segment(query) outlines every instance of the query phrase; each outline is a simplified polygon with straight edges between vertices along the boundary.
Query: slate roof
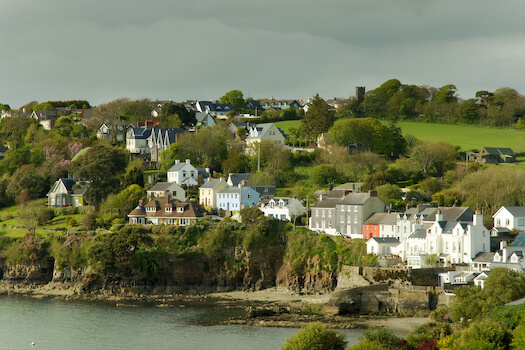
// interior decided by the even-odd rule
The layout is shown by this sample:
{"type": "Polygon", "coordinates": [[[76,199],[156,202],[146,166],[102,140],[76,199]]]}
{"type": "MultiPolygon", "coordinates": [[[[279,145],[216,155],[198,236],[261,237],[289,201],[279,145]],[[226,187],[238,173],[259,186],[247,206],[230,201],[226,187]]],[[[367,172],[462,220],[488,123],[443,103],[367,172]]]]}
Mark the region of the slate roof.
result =
{"type": "Polygon", "coordinates": [[[484,147],[483,149],[488,153],[492,155],[514,155],[514,151],[510,148],[506,148],[488,147],[484,147]]]}
{"type": "Polygon", "coordinates": [[[204,216],[207,212],[200,206],[194,202],[181,202],[178,200],[169,200],[169,197],[162,199],[154,199],[149,202],[143,207],[148,208],[152,207],[157,209],[155,212],[146,212],[147,217],[186,218],[195,218],[204,216]],[[172,212],[166,212],[165,209],[167,207],[172,207],[172,212]],[[182,212],[177,211],[177,208],[183,208],[182,212]]]}
{"type": "Polygon", "coordinates": [[[504,208],[508,210],[514,217],[525,217],[525,206],[504,206],[504,208]]]}
{"type": "Polygon", "coordinates": [[[239,183],[244,180],[247,181],[250,179],[253,174],[249,173],[230,173],[229,176],[229,180],[231,180],[232,184],[232,186],[238,186],[239,183]]]}
{"type": "Polygon", "coordinates": [[[397,213],[379,212],[381,213],[375,213],[369,218],[365,221],[364,220],[364,224],[381,225],[396,225],[397,223],[397,213]]]}
{"type": "Polygon", "coordinates": [[[454,221],[456,222],[461,221],[468,222],[472,222],[473,217],[474,213],[470,208],[466,207],[439,207],[437,208],[430,208],[424,209],[421,213],[424,217],[424,221],[435,221],[436,219],[437,210],[440,210],[443,216],[443,221],[454,221]]]}
{"type": "Polygon", "coordinates": [[[340,202],[340,204],[349,205],[361,205],[365,203],[369,198],[373,198],[367,193],[352,193],[354,192],[347,194],[340,202]]]}
{"type": "Polygon", "coordinates": [[[171,167],[169,168],[168,172],[175,172],[181,170],[185,165],[189,165],[193,167],[190,163],[182,162],[182,161],[177,164],[175,164],[171,167]]]}
{"type": "Polygon", "coordinates": [[[512,242],[512,247],[525,247],[525,232],[520,232],[517,236],[513,243],[512,242]]]}
{"type": "Polygon", "coordinates": [[[479,252],[473,260],[473,262],[481,263],[486,262],[484,263],[488,263],[492,261],[495,253],[493,252],[479,252]]]}
{"type": "Polygon", "coordinates": [[[427,230],[425,229],[418,229],[414,231],[408,238],[422,239],[426,239],[427,235],[427,230]]]}
{"type": "Polygon", "coordinates": [[[378,243],[381,244],[398,244],[400,243],[398,239],[394,237],[373,237],[375,238],[370,238],[370,240],[374,240],[378,243]]]}
{"type": "Polygon", "coordinates": [[[219,179],[211,179],[200,186],[201,189],[205,189],[207,188],[212,189],[219,185],[222,181],[222,183],[227,183],[223,180],[219,179]]]}
{"type": "Polygon", "coordinates": [[[337,205],[340,201],[340,199],[331,198],[327,198],[321,201],[316,201],[311,207],[312,209],[319,208],[336,208],[336,203],[337,205]]]}
{"type": "Polygon", "coordinates": [[[158,182],[147,191],[156,191],[154,192],[162,191],[166,191],[169,187],[173,185],[173,183],[165,182],[158,182]]]}

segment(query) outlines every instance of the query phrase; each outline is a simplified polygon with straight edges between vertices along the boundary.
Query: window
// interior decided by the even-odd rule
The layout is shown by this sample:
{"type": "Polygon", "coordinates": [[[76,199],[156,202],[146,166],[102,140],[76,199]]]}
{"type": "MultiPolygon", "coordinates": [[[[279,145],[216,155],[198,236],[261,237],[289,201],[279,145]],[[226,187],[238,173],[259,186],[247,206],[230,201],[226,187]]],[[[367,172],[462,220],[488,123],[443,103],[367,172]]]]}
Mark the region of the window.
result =
{"type": "Polygon", "coordinates": [[[509,226],[510,222],[509,219],[505,219],[505,225],[508,226],[509,226]]]}
{"type": "Polygon", "coordinates": [[[165,210],[167,212],[172,212],[172,208],[170,207],[166,207],[165,210]]]}
{"type": "Polygon", "coordinates": [[[178,207],[177,210],[177,212],[182,213],[184,210],[184,208],[182,207],[178,207]]]}
{"type": "Polygon", "coordinates": [[[445,252],[448,252],[449,250],[449,242],[445,242],[445,252]]]}
{"type": "Polygon", "coordinates": [[[525,226],[525,219],[518,219],[517,222],[518,222],[518,226],[525,226]]]}

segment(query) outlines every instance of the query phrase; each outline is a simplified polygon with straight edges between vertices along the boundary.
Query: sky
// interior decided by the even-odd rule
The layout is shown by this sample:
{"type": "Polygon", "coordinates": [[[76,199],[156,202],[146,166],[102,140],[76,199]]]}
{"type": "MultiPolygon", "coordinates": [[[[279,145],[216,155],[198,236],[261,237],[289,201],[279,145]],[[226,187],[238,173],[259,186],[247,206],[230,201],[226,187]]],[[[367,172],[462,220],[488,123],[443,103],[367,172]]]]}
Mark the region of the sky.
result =
{"type": "Polygon", "coordinates": [[[474,98],[476,91],[510,87],[525,95],[525,0],[499,0],[267,0],[261,1],[239,0],[16,0],[0,0],[0,102],[18,108],[31,101],[86,99],[94,106],[122,97],[181,101],[187,99],[216,100],[232,89],[241,90],[246,98],[307,99],[317,93],[324,98],[355,96],[355,86],[365,86],[368,92],[390,79],[399,79],[401,83],[438,87],[454,83],[462,99],[474,98]]]}

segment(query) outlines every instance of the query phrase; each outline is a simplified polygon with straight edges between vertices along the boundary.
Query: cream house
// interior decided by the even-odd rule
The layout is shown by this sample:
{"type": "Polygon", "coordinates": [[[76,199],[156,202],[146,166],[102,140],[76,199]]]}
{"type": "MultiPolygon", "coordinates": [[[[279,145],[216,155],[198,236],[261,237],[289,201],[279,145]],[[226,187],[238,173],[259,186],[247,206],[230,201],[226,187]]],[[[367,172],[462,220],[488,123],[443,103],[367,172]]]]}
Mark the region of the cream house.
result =
{"type": "Polygon", "coordinates": [[[216,197],[217,193],[228,187],[228,185],[223,178],[218,179],[211,179],[207,181],[207,182],[200,186],[199,191],[199,204],[205,207],[216,209],[217,205],[216,197]]]}

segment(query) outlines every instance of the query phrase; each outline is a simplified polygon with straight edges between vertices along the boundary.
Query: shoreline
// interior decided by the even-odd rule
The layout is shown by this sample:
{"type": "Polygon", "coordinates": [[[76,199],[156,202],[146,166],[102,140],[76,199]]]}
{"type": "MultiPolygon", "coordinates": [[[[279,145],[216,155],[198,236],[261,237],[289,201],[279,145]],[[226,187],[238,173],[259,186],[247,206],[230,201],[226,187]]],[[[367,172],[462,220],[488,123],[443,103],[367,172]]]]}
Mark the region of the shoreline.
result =
{"type": "Polygon", "coordinates": [[[248,325],[262,327],[300,328],[314,322],[321,322],[331,328],[338,329],[381,327],[386,329],[396,336],[405,337],[414,327],[429,321],[428,317],[400,317],[392,314],[374,315],[362,315],[342,316],[337,314],[337,308],[329,305],[331,293],[319,294],[305,294],[292,292],[285,288],[274,287],[256,291],[244,291],[216,292],[204,294],[135,295],[88,295],[80,294],[74,285],[65,286],[61,284],[52,283],[45,285],[31,285],[7,283],[3,280],[0,284],[0,295],[16,295],[42,299],[46,298],[66,300],[107,302],[113,303],[118,307],[134,307],[145,306],[175,308],[186,307],[212,307],[244,310],[240,316],[216,321],[207,325],[248,325]]]}

